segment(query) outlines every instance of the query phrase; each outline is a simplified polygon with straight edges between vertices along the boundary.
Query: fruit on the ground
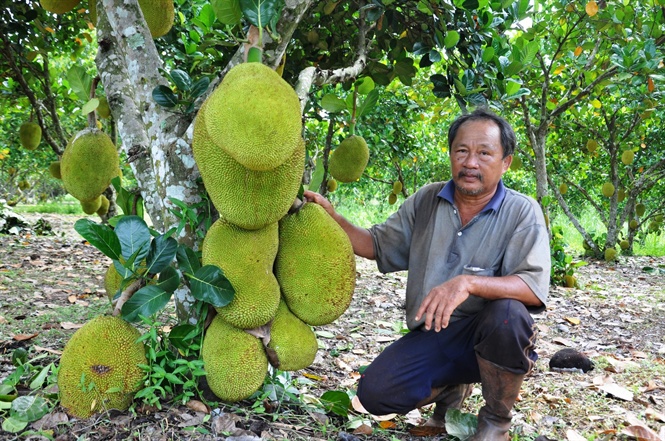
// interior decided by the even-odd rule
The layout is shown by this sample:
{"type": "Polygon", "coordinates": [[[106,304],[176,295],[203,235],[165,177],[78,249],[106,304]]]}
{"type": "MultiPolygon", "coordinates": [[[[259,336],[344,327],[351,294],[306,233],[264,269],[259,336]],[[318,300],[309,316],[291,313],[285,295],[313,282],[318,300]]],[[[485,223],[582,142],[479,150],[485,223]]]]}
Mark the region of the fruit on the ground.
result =
{"type": "Polygon", "coordinates": [[[355,286],[355,258],[349,238],[343,230],[321,206],[314,203],[305,203],[300,210],[283,218],[279,223],[279,249],[275,263],[275,274],[282,290],[282,295],[291,311],[305,323],[316,326],[330,323],[339,317],[349,306],[355,286]]]}
{"type": "Polygon", "coordinates": [[[630,246],[630,245],[629,241],[624,239],[620,243],[620,248],[623,250],[627,250],[630,246]]]}
{"type": "Polygon", "coordinates": [[[572,288],[576,286],[576,279],[574,276],[570,275],[565,275],[564,278],[564,283],[565,287],[572,288]]]}
{"type": "Polygon", "coordinates": [[[269,348],[275,351],[279,362],[278,369],[286,371],[294,371],[306,368],[314,361],[318,347],[316,336],[310,327],[294,315],[288,308],[285,302],[282,300],[271,326],[269,348]]]}
{"type": "Polygon", "coordinates": [[[642,216],[644,215],[646,210],[646,206],[642,203],[638,203],[635,207],[635,211],[636,215],[641,217],[642,216]]]}
{"type": "Polygon", "coordinates": [[[206,101],[205,111],[205,122],[211,141],[247,169],[258,171],[272,170],[287,161],[302,144],[301,136],[302,124],[299,98],[291,86],[277,73],[263,64],[250,62],[237,65],[229,71],[220,85],[206,101]]]}
{"type": "Polygon", "coordinates": [[[49,172],[53,177],[57,179],[61,179],[60,161],[54,161],[50,163],[49,168],[49,172]]]}
{"type": "Polygon", "coordinates": [[[101,203],[99,208],[96,212],[97,215],[102,216],[106,215],[107,214],[110,207],[110,202],[106,196],[105,195],[101,195],[101,203]]]}
{"type": "Polygon", "coordinates": [[[99,98],[99,104],[97,108],[97,112],[99,116],[100,117],[104,119],[110,118],[109,117],[111,113],[107,98],[103,96],[99,98]]]}
{"type": "Polygon", "coordinates": [[[48,11],[54,13],[58,14],[62,14],[70,11],[79,4],[80,0],[40,0],[41,6],[48,11]]]}
{"type": "Polygon", "coordinates": [[[605,251],[604,256],[606,261],[611,262],[609,261],[613,261],[616,259],[617,253],[616,249],[612,248],[607,248],[605,251]]]}
{"type": "Polygon", "coordinates": [[[201,353],[208,385],[212,392],[223,401],[234,402],[239,401],[248,397],[261,387],[268,369],[268,360],[261,340],[227,323],[219,315],[214,318],[206,332],[203,342],[201,353]]]}
{"type": "Polygon", "coordinates": [[[147,363],[144,344],[137,341],[141,334],[133,326],[119,317],[99,316],[88,322],[74,333],[66,345],[61,356],[57,382],[62,406],[72,415],[81,418],[86,418],[95,413],[110,409],[127,410],[133,399],[134,393],[141,389],[144,371],[137,365],[147,363]]]}
{"type": "Polygon", "coordinates": [[[394,205],[395,204],[397,200],[397,196],[395,193],[391,193],[388,198],[388,201],[390,205],[394,205]]]}
{"type": "Polygon", "coordinates": [[[393,184],[393,188],[392,192],[397,195],[398,194],[402,192],[403,186],[402,182],[400,181],[395,181],[393,184]]]}
{"type": "Polygon", "coordinates": [[[615,188],[613,184],[609,182],[605,182],[602,186],[601,191],[603,195],[604,196],[609,198],[610,197],[614,194],[615,190],[615,188]]]}
{"type": "Polygon", "coordinates": [[[621,156],[621,160],[623,164],[628,165],[632,164],[634,160],[635,152],[631,150],[624,150],[621,156]]]}
{"type": "Polygon", "coordinates": [[[305,152],[305,144],[302,138],[290,158],[273,170],[263,171],[255,171],[245,168],[211,140],[207,130],[206,122],[209,115],[206,102],[198,115],[195,123],[192,147],[195,160],[207,191],[213,204],[224,219],[245,229],[258,229],[276,222],[285,215],[296,198],[304,172],[305,152]]]}
{"type": "Polygon", "coordinates": [[[369,150],[366,142],[362,136],[352,135],[343,140],[337,148],[332,153],[329,159],[329,172],[337,181],[346,183],[353,182],[359,179],[366,167],[369,159],[369,150]]]}
{"type": "Polygon", "coordinates": [[[202,246],[202,260],[204,265],[212,264],[220,267],[236,292],[233,299],[227,306],[217,308],[218,313],[225,321],[238,328],[247,329],[259,327],[269,322],[276,314],[280,298],[280,288],[272,270],[278,248],[278,224],[274,223],[258,230],[245,230],[227,222],[223,219],[219,219],[211,227],[207,233],[202,246]]]}
{"type": "Polygon", "coordinates": [[[173,0],[139,0],[139,5],[147,24],[153,38],[158,38],[167,34],[173,26],[175,13],[173,0]]]}
{"type": "Polygon", "coordinates": [[[36,123],[32,122],[25,122],[20,126],[19,131],[19,136],[21,144],[25,149],[30,150],[35,150],[39,145],[41,141],[42,130],[40,126],[36,123]]]}
{"type": "Polygon", "coordinates": [[[102,201],[102,197],[101,195],[97,197],[97,198],[90,201],[81,201],[81,206],[84,212],[85,213],[89,215],[95,214],[99,209],[101,207],[102,201]]]}
{"type": "Polygon", "coordinates": [[[566,183],[562,183],[561,185],[560,183],[559,190],[561,195],[565,195],[567,193],[568,189],[568,187],[566,183]]]}
{"type": "Polygon", "coordinates": [[[116,149],[109,136],[97,128],[88,128],[77,133],[69,142],[61,158],[61,175],[66,190],[73,196],[83,202],[95,200],[109,186],[112,179],[119,174],[119,157],[116,149]]]}
{"type": "Polygon", "coordinates": [[[328,179],[327,184],[327,188],[328,192],[333,192],[337,189],[338,185],[337,181],[334,179],[328,179]]]}

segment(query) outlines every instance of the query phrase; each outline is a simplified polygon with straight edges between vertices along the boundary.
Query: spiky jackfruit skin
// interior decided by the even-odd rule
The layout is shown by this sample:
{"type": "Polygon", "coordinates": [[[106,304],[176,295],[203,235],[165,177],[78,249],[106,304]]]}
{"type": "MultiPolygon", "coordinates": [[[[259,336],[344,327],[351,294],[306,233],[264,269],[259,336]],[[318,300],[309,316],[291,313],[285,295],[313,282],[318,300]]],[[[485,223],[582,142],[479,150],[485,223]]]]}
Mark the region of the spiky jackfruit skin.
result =
{"type": "Polygon", "coordinates": [[[294,371],[306,368],[311,365],[315,358],[318,347],[318,343],[315,334],[309,326],[295,316],[288,308],[285,302],[282,300],[271,326],[269,348],[273,349],[276,353],[279,361],[278,369],[286,371],[294,371]]]}
{"type": "Polygon", "coordinates": [[[173,0],[139,0],[139,4],[149,29],[153,38],[158,38],[167,34],[170,30],[173,24],[175,15],[173,0]]]}
{"type": "Polygon", "coordinates": [[[369,150],[364,138],[356,135],[352,135],[343,140],[338,147],[334,150],[329,159],[329,173],[336,179],[341,182],[347,183],[355,181],[359,179],[367,165],[369,158],[369,150]]]}
{"type": "Polygon", "coordinates": [[[107,214],[110,207],[110,202],[106,196],[105,195],[101,195],[101,203],[99,208],[96,212],[97,215],[102,216],[106,215],[107,214]]]}
{"type": "Polygon", "coordinates": [[[101,195],[91,201],[81,201],[81,205],[82,209],[86,214],[91,215],[96,213],[97,211],[101,206],[102,202],[101,195]]]}
{"type": "Polygon", "coordinates": [[[41,141],[42,131],[41,127],[37,124],[33,122],[25,122],[20,126],[19,131],[19,136],[22,147],[28,150],[35,150],[39,145],[41,141]]]}
{"type": "Polygon", "coordinates": [[[133,326],[119,317],[99,316],[88,322],[74,333],[66,345],[61,356],[57,382],[60,395],[61,404],[69,414],[81,418],[86,418],[96,413],[109,409],[126,410],[132,402],[134,395],[142,386],[143,371],[137,365],[147,363],[143,342],[136,342],[141,335],[133,326]]]}
{"type": "Polygon", "coordinates": [[[322,207],[314,203],[306,203],[299,212],[285,216],[279,223],[279,249],[275,264],[275,273],[282,291],[282,295],[291,311],[305,323],[316,326],[330,323],[339,317],[349,306],[355,286],[355,258],[350,240],[344,231],[322,207]]]}
{"type": "Polygon", "coordinates": [[[75,6],[79,4],[80,0],[39,0],[43,8],[50,12],[58,14],[62,14],[73,10],[75,6]]]}
{"type": "Polygon", "coordinates": [[[213,142],[207,132],[205,103],[195,121],[192,147],[195,160],[207,191],[214,205],[222,217],[244,229],[259,229],[276,222],[286,214],[295,199],[300,186],[304,170],[305,144],[303,138],[290,158],[281,165],[272,170],[264,171],[253,171],[244,167],[213,142]]]}
{"type": "Polygon", "coordinates": [[[233,67],[227,74],[222,82],[208,99],[205,111],[205,123],[211,140],[239,163],[250,170],[265,171],[274,169],[292,157],[296,149],[300,148],[302,124],[299,99],[293,88],[274,71],[261,63],[245,63],[233,67]]]}
{"type": "Polygon", "coordinates": [[[69,142],[61,158],[60,165],[62,178],[65,189],[73,196],[83,202],[91,201],[97,198],[110,184],[112,179],[119,174],[119,157],[116,149],[110,138],[101,130],[94,128],[88,128],[77,133],[69,142]]]}
{"type": "Polygon", "coordinates": [[[50,163],[49,168],[49,172],[53,177],[57,179],[61,179],[60,161],[55,161],[50,163]]]}
{"type": "Polygon", "coordinates": [[[268,367],[268,360],[261,340],[227,323],[219,315],[214,318],[206,332],[203,342],[201,352],[209,388],[220,399],[227,402],[235,402],[249,397],[262,386],[268,367]]]}
{"type": "Polygon", "coordinates": [[[235,290],[234,299],[227,305],[216,310],[229,324],[242,329],[249,329],[261,326],[270,321],[276,314],[280,297],[280,288],[272,270],[278,247],[278,225],[275,223],[258,230],[244,230],[219,218],[211,227],[207,233],[202,246],[202,261],[204,265],[212,264],[220,267],[235,290]]]}

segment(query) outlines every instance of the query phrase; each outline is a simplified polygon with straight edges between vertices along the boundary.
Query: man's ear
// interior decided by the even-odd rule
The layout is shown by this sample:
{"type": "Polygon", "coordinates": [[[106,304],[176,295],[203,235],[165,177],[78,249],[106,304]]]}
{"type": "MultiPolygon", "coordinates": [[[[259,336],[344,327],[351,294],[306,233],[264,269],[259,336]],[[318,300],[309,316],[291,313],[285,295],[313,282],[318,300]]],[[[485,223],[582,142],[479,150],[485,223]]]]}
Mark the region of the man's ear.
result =
{"type": "Polygon", "coordinates": [[[505,173],[509,168],[511,164],[513,159],[513,155],[510,155],[503,159],[503,172],[505,173]]]}

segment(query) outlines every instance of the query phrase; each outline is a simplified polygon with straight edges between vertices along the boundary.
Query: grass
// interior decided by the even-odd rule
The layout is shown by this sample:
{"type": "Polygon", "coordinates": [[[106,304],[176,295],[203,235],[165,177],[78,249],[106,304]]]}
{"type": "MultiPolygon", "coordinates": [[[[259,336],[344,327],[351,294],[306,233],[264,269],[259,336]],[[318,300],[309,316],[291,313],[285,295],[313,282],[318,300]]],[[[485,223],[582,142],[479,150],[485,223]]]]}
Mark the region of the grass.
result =
{"type": "Polygon", "coordinates": [[[59,199],[46,201],[35,204],[18,204],[14,209],[15,212],[20,213],[32,213],[57,214],[84,215],[79,201],[74,198],[70,195],[67,195],[59,199]]]}

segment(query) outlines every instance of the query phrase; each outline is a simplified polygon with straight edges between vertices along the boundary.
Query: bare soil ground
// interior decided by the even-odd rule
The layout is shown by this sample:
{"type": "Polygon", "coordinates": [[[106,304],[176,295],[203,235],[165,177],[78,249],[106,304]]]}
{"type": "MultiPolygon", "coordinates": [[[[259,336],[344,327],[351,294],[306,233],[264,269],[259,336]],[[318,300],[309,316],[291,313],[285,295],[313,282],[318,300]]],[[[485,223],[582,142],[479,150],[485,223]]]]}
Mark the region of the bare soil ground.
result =
{"type": "MultiPolygon", "coordinates": [[[[578,271],[579,288],[568,289],[552,287],[547,311],[535,317],[540,332],[538,368],[527,377],[515,408],[513,439],[528,440],[537,439],[570,440],[651,439],[657,433],[665,439],[665,258],[621,257],[617,263],[592,262],[578,271]],[[562,348],[574,348],[592,359],[596,368],[588,372],[554,372],[549,369],[550,358],[562,348]],[[634,434],[652,432],[639,438],[634,434]]],[[[164,404],[163,409],[140,409],[122,413],[114,412],[84,420],[71,419],[59,407],[29,428],[44,431],[41,435],[17,435],[0,431],[0,439],[115,440],[208,440],[217,439],[240,440],[272,439],[373,440],[454,439],[445,435],[417,438],[408,430],[423,421],[430,408],[381,422],[352,410],[347,420],[306,405],[328,390],[355,390],[359,368],[368,364],[385,346],[401,336],[406,273],[380,274],[373,263],[359,258],[356,294],[350,309],[333,324],[316,328],[321,347],[315,361],[310,368],[280,378],[299,398],[292,402],[257,398],[230,405],[214,403],[210,414],[188,406],[164,404]]],[[[9,357],[14,348],[25,347],[31,356],[46,355],[39,363],[54,362],[76,326],[109,309],[103,286],[103,274],[110,261],[81,239],[72,227],[77,217],[60,215],[25,215],[31,225],[42,217],[52,225],[55,235],[39,236],[26,230],[20,235],[0,236],[0,381],[14,370],[9,357]]],[[[462,411],[473,413],[483,404],[479,389],[475,390],[462,411]]]]}

